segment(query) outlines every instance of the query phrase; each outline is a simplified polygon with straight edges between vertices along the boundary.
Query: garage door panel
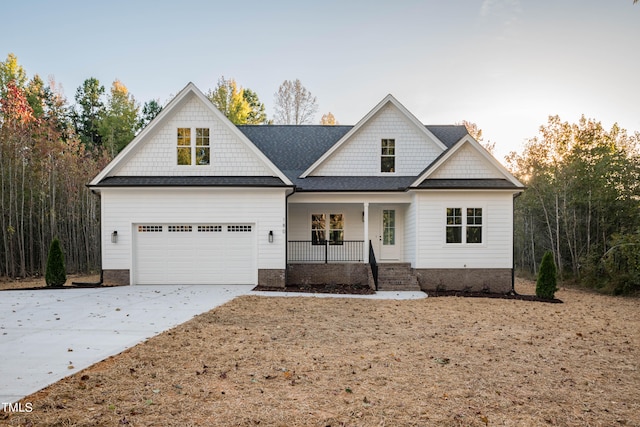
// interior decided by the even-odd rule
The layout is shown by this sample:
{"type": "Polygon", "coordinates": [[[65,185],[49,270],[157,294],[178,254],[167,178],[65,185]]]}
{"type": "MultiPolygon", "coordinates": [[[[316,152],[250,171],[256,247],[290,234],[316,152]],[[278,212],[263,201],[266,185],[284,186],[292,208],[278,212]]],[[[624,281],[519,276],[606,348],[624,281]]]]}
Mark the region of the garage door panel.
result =
{"type": "Polygon", "coordinates": [[[138,225],[134,227],[135,236],[134,247],[134,283],[139,284],[255,284],[257,276],[255,226],[250,224],[154,224],[152,225],[138,225]]]}

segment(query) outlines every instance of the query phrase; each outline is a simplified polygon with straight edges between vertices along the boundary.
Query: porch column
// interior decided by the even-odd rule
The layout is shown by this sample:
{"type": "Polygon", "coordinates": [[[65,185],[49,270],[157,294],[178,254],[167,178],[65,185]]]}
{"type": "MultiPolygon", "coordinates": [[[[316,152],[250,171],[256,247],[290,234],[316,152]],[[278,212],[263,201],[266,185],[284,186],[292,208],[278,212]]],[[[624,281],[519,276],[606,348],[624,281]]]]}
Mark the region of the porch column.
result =
{"type": "Polygon", "coordinates": [[[369,206],[369,202],[364,202],[363,205],[364,210],[363,212],[364,232],[363,257],[364,263],[369,263],[369,239],[368,235],[369,229],[369,219],[368,214],[369,206]]]}

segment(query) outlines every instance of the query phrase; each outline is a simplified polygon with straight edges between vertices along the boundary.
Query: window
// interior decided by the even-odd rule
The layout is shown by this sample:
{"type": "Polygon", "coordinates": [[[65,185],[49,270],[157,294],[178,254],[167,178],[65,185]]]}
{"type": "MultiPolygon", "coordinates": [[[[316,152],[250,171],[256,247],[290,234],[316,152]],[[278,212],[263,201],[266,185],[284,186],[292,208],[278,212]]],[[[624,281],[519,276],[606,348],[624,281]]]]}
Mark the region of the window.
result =
{"type": "Polygon", "coordinates": [[[446,243],[462,243],[462,219],[461,208],[447,208],[446,229],[446,243]]]}
{"type": "Polygon", "coordinates": [[[322,245],[326,244],[327,238],[327,231],[328,229],[328,240],[330,245],[342,245],[344,240],[344,214],[328,214],[330,215],[324,214],[311,214],[311,239],[313,245],[322,245]],[[327,218],[329,219],[328,224],[327,223],[327,218]]]}
{"type": "Polygon", "coordinates": [[[335,245],[342,245],[344,238],[344,214],[330,214],[330,244],[335,245]]]}
{"type": "Polygon", "coordinates": [[[386,173],[391,173],[395,172],[395,139],[382,139],[381,144],[381,172],[386,173]]]}
{"type": "Polygon", "coordinates": [[[312,226],[311,224],[312,232],[312,245],[318,245],[325,244],[326,238],[325,229],[326,223],[326,219],[325,214],[312,214],[312,226]]]}
{"type": "Polygon", "coordinates": [[[210,137],[209,128],[195,128],[193,133],[191,128],[177,128],[177,165],[210,165],[210,137]],[[195,141],[192,139],[195,135],[195,141]]]}
{"type": "Polygon", "coordinates": [[[467,208],[467,216],[466,239],[467,243],[482,243],[482,208],[467,208]]]}
{"type": "Polygon", "coordinates": [[[482,208],[446,208],[446,243],[457,243],[478,244],[482,243],[482,208]],[[463,211],[467,219],[463,222],[463,211]],[[465,237],[464,243],[463,236],[465,237]]]}
{"type": "Polygon", "coordinates": [[[395,245],[395,210],[383,210],[383,245],[395,245]]]}

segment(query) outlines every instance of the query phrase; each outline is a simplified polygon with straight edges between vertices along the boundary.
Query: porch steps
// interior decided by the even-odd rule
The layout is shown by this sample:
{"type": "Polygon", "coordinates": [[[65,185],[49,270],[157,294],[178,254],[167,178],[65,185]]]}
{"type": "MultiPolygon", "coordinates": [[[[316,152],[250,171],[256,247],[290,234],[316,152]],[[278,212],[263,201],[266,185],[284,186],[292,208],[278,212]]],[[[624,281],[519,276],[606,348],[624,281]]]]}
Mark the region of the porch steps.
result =
{"type": "Polygon", "coordinates": [[[417,278],[412,271],[410,263],[378,263],[378,290],[383,291],[421,291],[417,278]]]}

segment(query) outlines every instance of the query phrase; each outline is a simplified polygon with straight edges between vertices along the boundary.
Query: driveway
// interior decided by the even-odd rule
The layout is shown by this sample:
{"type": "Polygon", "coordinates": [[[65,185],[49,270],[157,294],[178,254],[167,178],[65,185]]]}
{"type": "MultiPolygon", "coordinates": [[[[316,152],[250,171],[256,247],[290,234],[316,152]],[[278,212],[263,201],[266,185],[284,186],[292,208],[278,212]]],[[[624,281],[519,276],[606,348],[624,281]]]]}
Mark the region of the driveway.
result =
{"type": "Polygon", "coordinates": [[[216,286],[145,286],[25,291],[0,291],[0,403],[12,403],[65,377],[124,350],[230,300],[251,291],[252,285],[216,286]]]}

